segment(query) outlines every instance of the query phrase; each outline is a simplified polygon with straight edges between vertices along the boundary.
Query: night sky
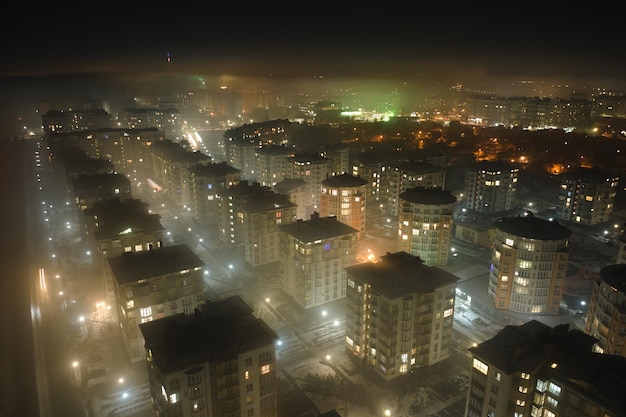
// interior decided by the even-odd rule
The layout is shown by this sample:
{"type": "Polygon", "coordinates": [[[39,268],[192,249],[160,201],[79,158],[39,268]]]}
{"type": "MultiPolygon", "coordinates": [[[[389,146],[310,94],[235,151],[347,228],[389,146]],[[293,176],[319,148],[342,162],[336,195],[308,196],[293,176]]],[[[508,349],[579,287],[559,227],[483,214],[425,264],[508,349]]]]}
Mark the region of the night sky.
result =
{"type": "Polygon", "coordinates": [[[609,10],[561,9],[545,4],[521,3],[513,7],[473,4],[462,6],[440,3],[436,6],[350,3],[347,10],[340,4],[301,3],[278,6],[265,3],[261,6],[246,7],[242,2],[189,4],[179,2],[163,4],[138,2],[92,2],[78,3],[47,2],[18,4],[12,19],[0,28],[5,45],[0,73],[0,114],[3,120],[13,120],[39,100],[79,93],[95,97],[113,86],[152,84],[157,91],[164,75],[189,79],[195,77],[246,77],[277,80],[390,80],[397,82],[452,85],[459,82],[470,88],[496,91],[514,80],[536,80],[626,91],[626,54],[623,49],[623,27],[609,10]]]}

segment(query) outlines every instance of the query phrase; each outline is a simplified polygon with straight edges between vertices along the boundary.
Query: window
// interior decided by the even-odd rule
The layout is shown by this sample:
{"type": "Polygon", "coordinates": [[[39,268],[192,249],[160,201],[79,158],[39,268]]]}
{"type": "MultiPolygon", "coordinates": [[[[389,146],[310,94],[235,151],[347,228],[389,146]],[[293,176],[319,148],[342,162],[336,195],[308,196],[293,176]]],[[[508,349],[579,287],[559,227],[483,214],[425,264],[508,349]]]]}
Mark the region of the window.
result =
{"type": "Polygon", "coordinates": [[[554,394],[557,396],[559,396],[561,392],[561,387],[551,382],[549,382],[548,386],[548,390],[549,392],[554,394]]]}
{"type": "Polygon", "coordinates": [[[487,375],[488,371],[488,366],[484,363],[476,358],[474,358],[473,363],[473,368],[482,373],[485,375],[487,375]]]}
{"type": "Polygon", "coordinates": [[[264,375],[269,373],[270,371],[270,364],[266,364],[261,366],[261,374],[264,375]]]}

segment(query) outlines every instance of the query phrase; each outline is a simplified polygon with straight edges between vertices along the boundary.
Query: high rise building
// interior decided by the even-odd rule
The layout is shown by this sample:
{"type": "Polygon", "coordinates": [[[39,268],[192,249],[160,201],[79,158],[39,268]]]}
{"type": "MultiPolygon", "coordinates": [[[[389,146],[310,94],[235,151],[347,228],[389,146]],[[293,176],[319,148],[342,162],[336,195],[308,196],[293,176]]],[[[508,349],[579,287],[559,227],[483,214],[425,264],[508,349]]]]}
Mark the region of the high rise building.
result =
{"type": "Polygon", "coordinates": [[[568,241],[572,231],[555,221],[545,220],[532,216],[522,217],[510,217],[502,218],[495,222],[495,226],[491,265],[487,292],[496,309],[528,314],[540,314],[559,315],[560,306],[569,258],[568,241]]]}
{"type": "Polygon", "coordinates": [[[421,188],[414,187],[408,189],[399,195],[400,205],[398,220],[397,251],[402,251],[421,258],[427,266],[444,266],[448,264],[448,260],[452,235],[453,211],[457,200],[449,190],[421,188]]]}
{"type": "Polygon", "coordinates": [[[128,252],[140,252],[159,248],[163,246],[163,234],[164,228],[160,221],[160,215],[149,212],[148,204],[136,199],[110,199],[96,203],[82,212],[86,226],[86,234],[91,250],[94,269],[102,273],[104,288],[107,299],[114,300],[114,280],[107,259],[118,256],[128,252]]]}
{"type": "Polygon", "coordinates": [[[380,193],[381,203],[385,212],[394,216],[398,216],[400,203],[399,198],[400,194],[410,188],[418,187],[421,188],[433,188],[440,189],[444,188],[445,180],[445,167],[426,161],[402,161],[386,167],[381,176],[381,191],[380,193]]]}
{"type": "Polygon", "coordinates": [[[346,274],[345,267],[356,264],[357,240],[357,230],[339,221],[334,216],[328,217],[321,217],[315,212],[309,220],[302,220],[279,226],[280,234],[280,273],[283,283],[283,289],[301,308],[306,309],[344,298],[346,294],[346,274]]]}
{"type": "Polygon", "coordinates": [[[456,282],[458,277],[439,268],[425,265],[421,259],[404,252],[388,253],[380,258],[380,262],[367,262],[347,267],[345,347],[368,368],[386,380],[407,374],[414,369],[435,364],[448,358],[451,350],[456,282]]]}
{"type": "Polygon", "coordinates": [[[242,181],[221,192],[218,198],[218,231],[220,239],[223,243],[231,245],[243,245],[245,260],[252,266],[259,266],[278,261],[280,253],[278,226],[296,221],[296,206],[287,195],[275,193],[270,187],[264,187],[257,183],[250,184],[246,181],[242,181]]]}
{"type": "Polygon", "coordinates": [[[237,169],[228,165],[225,161],[220,163],[198,164],[188,168],[190,173],[191,191],[191,200],[190,204],[192,211],[192,217],[199,223],[204,225],[217,223],[218,204],[217,203],[219,193],[228,188],[239,183],[241,179],[241,172],[237,169]]]}
{"type": "Polygon", "coordinates": [[[563,174],[560,178],[558,204],[556,210],[557,216],[561,219],[587,225],[593,225],[609,221],[613,210],[619,179],[617,174],[593,168],[581,168],[563,174]]]}
{"type": "Polygon", "coordinates": [[[352,227],[358,231],[358,238],[364,237],[366,217],[366,192],[367,182],[364,178],[356,177],[347,173],[331,176],[322,181],[319,213],[321,217],[336,216],[339,221],[352,227]]]}
{"type": "Polygon", "coordinates": [[[274,345],[278,337],[263,321],[254,316],[249,306],[238,295],[229,298],[209,302],[194,310],[193,314],[178,314],[141,324],[140,327],[145,344],[150,390],[156,415],[164,417],[248,417],[252,416],[267,417],[277,417],[277,374],[274,345]]]}
{"type": "Polygon", "coordinates": [[[161,188],[168,198],[177,203],[190,214],[191,210],[192,188],[190,177],[191,173],[188,169],[202,163],[206,165],[212,163],[212,158],[200,152],[191,151],[183,146],[179,143],[166,140],[154,144],[152,148],[153,150],[153,170],[154,180],[161,188]]]}
{"type": "Polygon", "coordinates": [[[320,197],[322,182],[329,174],[330,161],[320,155],[311,153],[298,153],[291,157],[289,161],[291,167],[287,178],[305,180],[305,199],[306,219],[315,212],[319,212],[320,197]]]}
{"type": "Polygon", "coordinates": [[[203,275],[204,262],[186,245],[175,245],[142,252],[130,252],[108,259],[114,282],[114,292],[117,305],[117,316],[121,330],[123,343],[132,363],[145,359],[144,340],[139,330],[139,324],[180,313],[190,314],[205,301],[206,297],[203,275]]]}
{"type": "Polygon", "coordinates": [[[626,263],[604,266],[600,271],[598,279],[594,280],[585,327],[586,333],[598,339],[594,348],[596,352],[608,354],[626,356],[626,263]]]}
{"type": "Polygon", "coordinates": [[[485,417],[508,416],[515,417],[538,416],[563,417],[567,416],[612,417],[624,416],[626,408],[624,397],[626,390],[626,357],[599,354],[590,351],[596,339],[577,329],[569,330],[567,323],[552,328],[536,320],[532,320],[520,326],[507,325],[493,337],[469,349],[472,357],[472,365],[465,413],[466,417],[485,417]]]}
{"type": "Polygon", "coordinates": [[[519,169],[499,162],[481,161],[465,171],[464,180],[464,195],[463,202],[464,208],[487,214],[498,212],[506,211],[514,208],[519,169]]]}

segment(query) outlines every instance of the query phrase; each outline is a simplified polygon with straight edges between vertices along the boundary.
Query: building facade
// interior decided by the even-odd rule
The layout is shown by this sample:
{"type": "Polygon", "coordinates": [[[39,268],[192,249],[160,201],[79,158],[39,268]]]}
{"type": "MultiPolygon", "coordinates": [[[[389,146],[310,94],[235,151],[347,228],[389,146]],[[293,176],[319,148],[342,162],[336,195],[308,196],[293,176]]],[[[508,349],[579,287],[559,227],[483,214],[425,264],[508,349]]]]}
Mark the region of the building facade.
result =
{"type": "Polygon", "coordinates": [[[613,355],[601,355],[590,351],[595,339],[577,329],[569,330],[567,323],[552,328],[536,320],[532,320],[519,326],[507,325],[493,337],[469,349],[472,359],[465,415],[469,417],[509,416],[514,417],[541,416],[562,417],[570,416],[615,417],[624,415],[624,394],[626,387],[623,376],[626,371],[626,358],[613,355]]]}
{"type": "Polygon", "coordinates": [[[384,379],[389,380],[408,373],[417,368],[436,364],[448,358],[452,347],[454,306],[457,277],[439,268],[425,265],[422,260],[405,252],[395,252],[382,256],[379,263],[368,262],[347,267],[346,310],[346,327],[345,334],[346,348],[367,367],[384,379]]]}
{"type": "Polygon", "coordinates": [[[445,167],[441,166],[425,161],[405,161],[388,166],[381,176],[381,198],[382,210],[390,215],[397,216],[399,212],[400,202],[400,194],[410,188],[431,188],[440,189],[444,188],[445,180],[445,167]]]}
{"type": "Polygon", "coordinates": [[[82,212],[86,223],[86,233],[90,245],[94,269],[102,274],[105,292],[108,300],[112,300],[114,296],[114,279],[108,266],[108,258],[120,256],[124,253],[146,251],[163,247],[163,237],[164,228],[160,221],[161,215],[150,213],[148,209],[148,204],[136,199],[121,200],[117,199],[110,199],[98,203],[82,212]]]}
{"type": "Polygon", "coordinates": [[[572,231],[555,221],[546,220],[531,216],[502,218],[495,222],[494,238],[488,288],[487,292],[496,309],[528,314],[540,314],[559,315],[560,307],[569,258],[568,241],[572,231]]]}
{"type": "Polygon", "coordinates": [[[207,302],[189,315],[180,313],[169,317],[144,323],[140,327],[145,344],[149,383],[155,415],[162,417],[277,417],[277,371],[274,345],[278,337],[263,321],[254,316],[249,306],[238,295],[225,299],[207,302]]]}
{"type": "Polygon", "coordinates": [[[279,226],[280,232],[280,275],[282,279],[282,288],[301,308],[306,309],[344,298],[346,294],[346,274],[345,267],[356,264],[357,252],[357,230],[339,221],[333,216],[324,218],[315,213],[309,220],[301,220],[288,224],[279,226]]]}
{"type": "Polygon", "coordinates": [[[585,327],[585,332],[598,340],[593,350],[597,352],[626,357],[626,278],[626,263],[605,266],[600,270],[599,279],[594,280],[585,327]]]}
{"type": "Polygon", "coordinates": [[[514,208],[515,203],[519,168],[507,165],[499,162],[481,161],[466,171],[464,178],[464,208],[487,214],[505,211],[514,208]]]}
{"type": "Polygon", "coordinates": [[[139,329],[139,324],[181,313],[190,314],[207,299],[203,279],[203,262],[187,245],[174,245],[148,251],[125,253],[119,256],[108,259],[109,264],[114,281],[114,292],[117,305],[117,314],[122,336],[122,340],[132,363],[145,359],[144,340],[139,329]]]}
{"type": "Polygon", "coordinates": [[[189,168],[191,185],[191,200],[190,204],[193,218],[199,223],[204,225],[217,223],[217,197],[221,191],[239,183],[241,180],[241,172],[237,169],[228,165],[225,161],[220,163],[198,164],[189,168]]]}
{"type": "Polygon", "coordinates": [[[619,175],[592,168],[579,168],[560,177],[558,204],[556,208],[557,217],[564,220],[587,225],[593,225],[609,221],[612,214],[619,181],[619,175]]]}
{"type": "Polygon", "coordinates": [[[322,181],[319,213],[321,217],[335,216],[340,221],[352,227],[358,231],[358,238],[364,237],[366,218],[366,192],[367,182],[364,178],[356,177],[347,173],[331,176],[322,181]]]}
{"type": "Polygon", "coordinates": [[[397,250],[402,251],[421,258],[427,266],[447,266],[451,245],[454,208],[457,200],[448,190],[423,188],[410,188],[399,195],[400,204],[398,220],[397,250]]]}

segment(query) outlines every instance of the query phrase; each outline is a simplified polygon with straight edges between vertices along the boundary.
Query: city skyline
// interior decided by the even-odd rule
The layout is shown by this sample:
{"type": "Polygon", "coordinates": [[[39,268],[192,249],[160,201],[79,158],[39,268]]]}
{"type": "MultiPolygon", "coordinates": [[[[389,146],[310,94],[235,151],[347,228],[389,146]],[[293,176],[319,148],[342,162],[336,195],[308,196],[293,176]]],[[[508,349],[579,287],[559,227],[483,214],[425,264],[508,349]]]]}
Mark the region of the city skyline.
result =
{"type": "Polygon", "coordinates": [[[14,39],[17,34],[26,33],[30,35],[11,44],[0,72],[2,137],[10,135],[9,127],[33,116],[37,103],[56,100],[107,99],[114,94],[131,94],[176,88],[182,91],[226,85],[252,89],[370,89],[390,91],[403,88],[416,97],[447,89],[455,84],[504,96],[519,93],[522,85],[538,96],[548,96],[558,90],[562,94],[599,89],[626,92],[625,57],[621,52],[619,27],[609,21],[593,21],[586,11],[552,9],[545,6],[509,14],[479,5],[465,6],[450,10],[428,7],[415,10],[359,8],[347,13],[324,9],[302,10],[262,8],[241,10],[222,5],[207,10],[185,8],[156,10],[142,5],[118,7],[113,3],[103,10],[90,5],[41,5],[33,10],[24,10],[24,20],[18,19],[2,28],[5,39],[14,39]]]}

